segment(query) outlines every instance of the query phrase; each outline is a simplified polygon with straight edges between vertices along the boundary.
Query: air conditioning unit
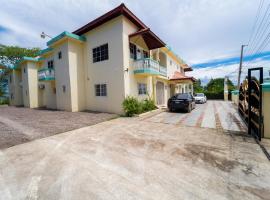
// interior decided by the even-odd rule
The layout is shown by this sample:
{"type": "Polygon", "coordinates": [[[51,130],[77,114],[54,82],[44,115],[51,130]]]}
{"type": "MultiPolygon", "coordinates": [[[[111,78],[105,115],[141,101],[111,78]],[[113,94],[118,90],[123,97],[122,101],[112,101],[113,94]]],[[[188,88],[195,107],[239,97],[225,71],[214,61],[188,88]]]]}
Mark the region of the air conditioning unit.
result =
{"type": "Polygon", "coordinates": [[[39,89],[43,89],[41,90],[45,89],[45,85],[43,84],[39,84],[39,89]]]}

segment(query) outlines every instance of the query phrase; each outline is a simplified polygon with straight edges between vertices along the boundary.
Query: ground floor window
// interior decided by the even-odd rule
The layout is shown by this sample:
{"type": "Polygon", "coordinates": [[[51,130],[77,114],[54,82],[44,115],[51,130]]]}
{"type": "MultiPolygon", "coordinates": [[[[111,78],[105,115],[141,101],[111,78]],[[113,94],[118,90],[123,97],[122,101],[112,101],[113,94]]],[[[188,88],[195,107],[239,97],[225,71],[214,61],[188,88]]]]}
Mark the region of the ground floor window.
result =
{"type": "Polygon", "coordinates": [[[98,96],[107,96],[107,84],[95,84],[95,95],[98,96]]]}
{"type": "Polygon", "coordinates": [[[146,95],[147,93],[147,85],[144,83],[138,83],[138,94],[141,95],[146,95]]]}

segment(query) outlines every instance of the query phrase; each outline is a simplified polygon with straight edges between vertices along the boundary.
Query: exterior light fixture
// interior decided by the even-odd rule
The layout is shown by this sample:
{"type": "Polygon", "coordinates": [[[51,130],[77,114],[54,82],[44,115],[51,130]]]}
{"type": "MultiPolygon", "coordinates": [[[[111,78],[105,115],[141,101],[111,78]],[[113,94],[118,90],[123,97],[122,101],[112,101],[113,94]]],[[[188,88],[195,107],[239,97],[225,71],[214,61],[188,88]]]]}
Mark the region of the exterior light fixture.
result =
{"type": "Polygon", "coordinates": [[[48,35],[44,32],[43,31],[40,35],[41,38],[44,39],[47,37],[52,38],[52,37],[48,35]]]}

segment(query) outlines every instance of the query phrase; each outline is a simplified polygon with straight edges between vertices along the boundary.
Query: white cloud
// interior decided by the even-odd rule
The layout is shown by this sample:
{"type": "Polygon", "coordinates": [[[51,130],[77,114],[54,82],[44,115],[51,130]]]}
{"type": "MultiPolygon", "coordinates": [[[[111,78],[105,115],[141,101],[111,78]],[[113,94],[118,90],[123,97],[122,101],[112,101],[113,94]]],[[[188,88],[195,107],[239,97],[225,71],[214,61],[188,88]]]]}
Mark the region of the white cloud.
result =
{"type": "MultiPolygon", "coordinates": [[[[228,0],[224,1],[218,0],[170,0],[166,1],[162,0],[149,1],[141,0],[124,0],[123,2],[142,20],[167,43],[183,58],[188,62],[195,63],[214,58],[226,55],[234,55],[238,53],[241,44],[248,40],[258,4],[258,0],[228,0]]],[[[37,46],[44,47],[46,42],[38,36],[43,31],[52,35],[57,35],[65,30],[72,31],[101,15],[120,4],[123,1],[117,0],[64,0],[60,1],[50,0],[29,0],[25,1],[17,0],[11,0],[7,1],[1,0],[0,15],[0,24],[11,29],[10,36],[1,36],[0,43],[9,44],[15,44],[23,46],[37,46]]]]}

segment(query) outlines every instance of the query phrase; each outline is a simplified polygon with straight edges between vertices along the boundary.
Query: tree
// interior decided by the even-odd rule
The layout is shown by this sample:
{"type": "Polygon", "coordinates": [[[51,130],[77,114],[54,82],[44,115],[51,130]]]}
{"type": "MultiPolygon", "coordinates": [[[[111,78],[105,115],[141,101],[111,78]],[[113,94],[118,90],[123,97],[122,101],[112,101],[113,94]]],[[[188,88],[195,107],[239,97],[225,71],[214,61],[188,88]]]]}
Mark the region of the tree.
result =
{"type": "Polygon", "coordinates": [[[203,93],[204,91],[204,89],[202,85],[201,84],[201,80],[199,79],[195,81],[193,85],[194,91],[196,93],[203,93]]]}
{"type": "Polygon", "coordinates": [[[0,69],[0,97],[6,95],[7,87],[7,83],[8,83],[6,74],[7,76],[8,71],[11,66],[14,66],[23,56],[33,57],[37,56],[37,55],[40,50],[39,48],[23,48],[16,46],[11,46],[1,45],[0,43],[0,64],[4,65],[8,67],[7,69],[0,69]]]}
{"type": "Polygon", "coordinates": [[[26,56],[31,57],[35,57],[39,54],[37,53],[41,50],[38,48],[23,48],[16,46],[9,46],[1,45],[0,43],[0,63],[1,63],[7,66],[15,65],[17,61],[19,61],[22,57],[26,56]]]}
{"type": "MultiPolygon", "coordinates": [[[[209,92],[219,93],[223,93],[224,91],[224,78],[218,78],[214,79],[211,79],[209,82],[206,86],[206,90],[209,92]]],[[[228,90],[230,91],[235,89],[235,87],[231,80],[229,78],[227,83],[228,85],[228,90]]]]}

